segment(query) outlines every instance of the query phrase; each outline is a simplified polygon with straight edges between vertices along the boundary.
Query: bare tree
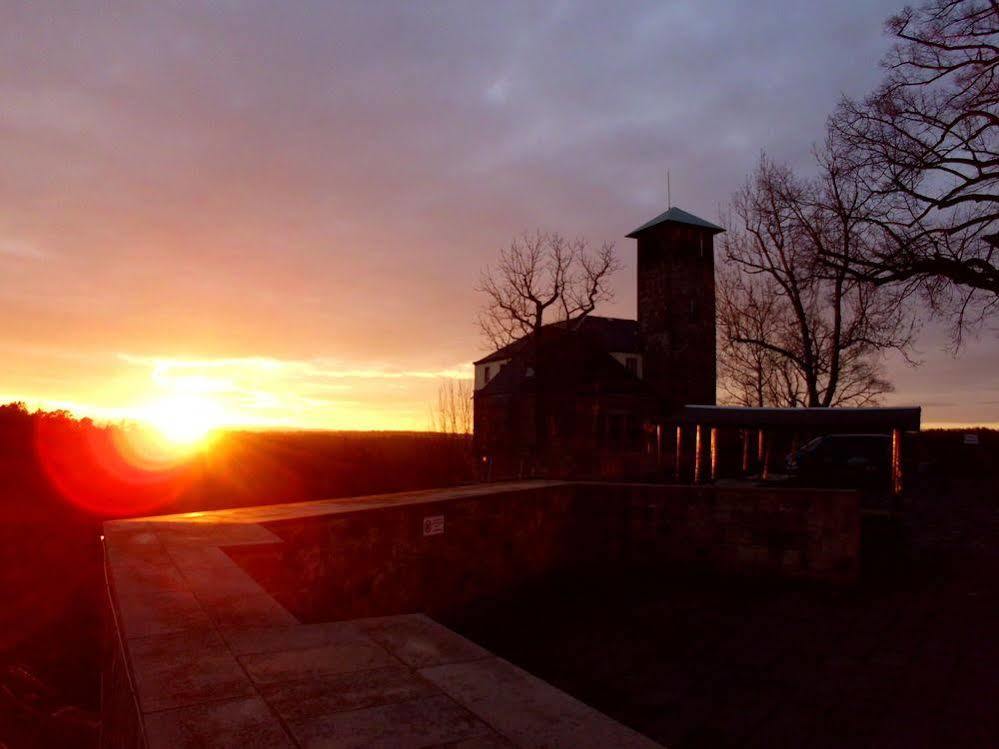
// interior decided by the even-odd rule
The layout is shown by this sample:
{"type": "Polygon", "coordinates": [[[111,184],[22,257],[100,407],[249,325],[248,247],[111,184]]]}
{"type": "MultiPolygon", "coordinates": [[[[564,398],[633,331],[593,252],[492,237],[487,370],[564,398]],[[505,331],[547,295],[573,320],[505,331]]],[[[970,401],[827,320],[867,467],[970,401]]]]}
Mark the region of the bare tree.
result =
{"type": "Polygon", "coordinates": [[[492,346],[498,348],[522,337],[538,332],[546,321],[566,321],[580,319],[592,312],[599,303],[613,298],[608,281],[618,267],[613,244],[605,242],[596,253],[590,253],[586,239],[568,240],[556,233],[539,233],[531,234],[525,233],[500,252],[500,258],[495,268],[487,268],[482,274],[478,288],[486,297],[486,303],[479,315],[480,330],[492,346]]]}
{"type": "Polygon", "coordinates": [[[473,414],[472,407],[473,389],[471,380],[447,379],[440,382],[437,392],[436,401],[431,408],[429,430],[450,435],[467,436],[472,433],[473,414]]]}
{"type": "Polygon", "coordinates": [[[613,244],[605,242],[597,252],[591,252],[585,239],[568,240],[556,233],[526,234],[512,241],[508,248],[501,250],[498,265],[483,271],[478,289],[487,297],[479,316],[479,324],[484,337],[496,348],[526,337],[535,387],[533,397],[534,446],[525,446],[525,459],[530,461],[530,472],[544,474],[547,458],[548,379],[545,375],[548,367],[541,344],[542,328],[548,322],[565,322],[568,326],[578,324],[602,302],[613,298],[609,282],[618,265],[613,244]]]}
{"type": "Polygon", "coordinates": [[[444,379],[438,385],[435,401],[430,405],[429,422],[429,431],[438,433],[430,443],[450,464],[458,476],[474,476],[474,457],[472,441],[473,406],[473,389],[471,380],[455,379],[444,379]]]}
{"type": "Polygon", "coordinates": [[[853,275],[851,261],[871,239],[871,226],[866,220],[870,201],[849,167],[834,151],[817,152],[821,174],[813,180],[803,180],[763,156],[748,184],[734,197],[733,208],[737,223],[724,242],[725,257],[732,266],[723,276],[719,315],[723,388],[740,403],[811,407],[874,403],[892,388],[880,372],[883,353],[894,349],[907,357],[915,327],[896,294],[853,275]],[[825,251],[842,258],[832,270],[822,260],[825,251]]]}
{"type": "Polygon", "coordinates": [[[920,289],[936,310],[956,313],[957,343],[964,323],[978,321],[999,308],[999,259],[995,236],[999,228],[999,69],[999,4],[994,0],[934,0],[917,9],[909,7],[887,21],[886,29],[897,41],[882,63],[887,72],[881,86],[860,102],[845,97],[830,121],[831,132],[855,155],[870,193],[879,199],[878,210],[868,217],[882,235],[862,256],[848,258],[853,271],[876,284],[907,284],[910,290],[920,289]]]}
{"type": "Polygon", "coordinates": [[[792,407],[800,403],[800,383],[788,364],[788,360],[767,347],[749,341],[778,340],[777,331],[790,331],[787,306],[780,303],[775,282],[767,277],[750,275],[733,266],[720,266],[716,280],[716,298],[719,348],[718,353],[718,379],[723,401],[731,404],[756,407],[771,406],[792,407]]]}

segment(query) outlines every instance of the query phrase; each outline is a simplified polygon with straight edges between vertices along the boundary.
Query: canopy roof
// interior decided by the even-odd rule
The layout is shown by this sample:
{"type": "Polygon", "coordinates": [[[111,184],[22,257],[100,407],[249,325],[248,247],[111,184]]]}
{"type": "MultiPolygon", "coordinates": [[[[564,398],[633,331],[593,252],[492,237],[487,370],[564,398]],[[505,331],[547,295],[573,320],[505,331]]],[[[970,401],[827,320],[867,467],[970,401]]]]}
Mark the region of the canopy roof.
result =
{"type": "Polygon", "coordinates": [[[885,432],[895,429],[917,432],[920,428],[921,407],[810,408],[765,408],[695,405],[685,405],[679,420],[684,423],[747,428],[793,428],[802,430],[830,428],[840,430],[849,430],[885,432]]]}
{"type": "Polygon", "coordinates": [[[676,223],[688,225],[703,229],[713,234],[724,232],[723,228],[676,207],[671,207],[665,212],[644,224],[627,235],[628,238],[635,238],[639,233],[664,223],[676,223]]]}

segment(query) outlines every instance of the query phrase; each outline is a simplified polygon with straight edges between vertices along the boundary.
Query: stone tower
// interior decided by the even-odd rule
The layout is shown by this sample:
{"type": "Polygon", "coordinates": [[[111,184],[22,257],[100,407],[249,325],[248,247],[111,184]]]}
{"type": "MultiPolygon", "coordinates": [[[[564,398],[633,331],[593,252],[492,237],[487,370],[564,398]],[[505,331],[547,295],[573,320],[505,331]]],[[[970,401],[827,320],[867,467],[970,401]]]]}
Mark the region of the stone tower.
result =
{"type": "Polygon", "coordinates": [[[722,228],[677,208],[673,207],[627,235],[637,240],[637,279],[638,325],[645,342],[644,377],[659,397],[666,417],[685,404],[716,404],[716,337],[713,238],[722,228]]]}

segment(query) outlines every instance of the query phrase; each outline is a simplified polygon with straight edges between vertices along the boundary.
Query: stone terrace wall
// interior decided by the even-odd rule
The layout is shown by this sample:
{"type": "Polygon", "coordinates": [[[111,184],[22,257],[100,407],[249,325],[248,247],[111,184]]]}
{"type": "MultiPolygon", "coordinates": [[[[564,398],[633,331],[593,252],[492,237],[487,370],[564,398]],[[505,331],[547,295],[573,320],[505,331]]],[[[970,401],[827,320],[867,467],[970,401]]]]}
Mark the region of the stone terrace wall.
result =
{"type": "Polygon", "coordinates": [[[266,526],[286,543],[239,547],[229,553],[290,611],[303,621],[339,620],[419,611],[437,614],[454,609],[462,604],[515,588],[519,584],[564,569],[604,562],[615,554],[612,545],[622,534],[621,515],[607,504],[604,517],[587,517],[577,511],[577,489],[568,483],[540,487],[307,518],[282,520],[266,526]],[[433,523],[435,518],[443,518],[443,533],[424,536],[426,523],[433,523]]]}
{"type": "MultiPolygon", "coordinates": [[[[109,609],[101,747],[143,746],[152,720],[157,733],[149,745],[175,746],[183,733],[195,745],[208,745],[204,731],[228,731],[228,737],[259,735],[261,745],[277,745],[286,732],[263,701],[269,677],[251,672],[254,659],[294,665],[285,677],[296,684],[301,672],[342,669],[352,649],[377,648],[357,632],[343,648],[321,639],[345,620],[418,612],[442,614],[569,569],[583,575],[594,566],[627,575],[632,564],[668,570],[690,564],[728,572],[844,582],[856,577],[859,552],[859,502],[855,493],[811,490],[546,482],[522,482],[419,493],[257,507],[105,523],[109,609]],[[263,650],[240,649],[247,637],[263,650]]],[[[553,701],[554,690],[518,670],[514,685],[485,699],[470,696],[477,715],[534,715],[535,723],[577,739],[595,725],[617,736],[598,745],[649,744],[564,695],[553,701]],[[531,708],[504,703],[530,685],[540,695],[531,708]],[[535,703],[548,705],[548,712],[533,713],[535,703]]],[[[418,633],[399,642],[425,667],[427,639],[418,633]]],[[[336,680],[321,687],[330,698],[345,699],[336,680]]],[[[367,729],[384,725],[381,708],[372,708],[367,729]]],[[[535,725],[516,746],[534,745],[535,725]]],[[[328,728],[326,716],[312,716],[328,728]]]]}
{"type": "Polygon", "coordinates": [[[859,569],[859,500],[854,492],[736,487],[576,483],[271,522],[266,527],[286,543],[239,546],[228,553],[302,621],[326,621],[420,611],[441,615],[476,600],[505,593],[522,584],[571,569],[639,564],[688,565],[730,573],[840,582],[853,581],[859,569]],[[425,536],[425,525],[443,517],[443,533],[425,536]]]}
{"type": "Polygon", "coordinates": [[[587,504],[611,503],[627,516],[625,535],[627,560],[673,562],[705,566],[721,572],[845,583],[853,581],[859,572],[860,532],[859,496],[856,492],[806,489],[774,489],[746,486],[675,486],[625,484],[613,486],[583,485],[576,489],[587,504]]]}

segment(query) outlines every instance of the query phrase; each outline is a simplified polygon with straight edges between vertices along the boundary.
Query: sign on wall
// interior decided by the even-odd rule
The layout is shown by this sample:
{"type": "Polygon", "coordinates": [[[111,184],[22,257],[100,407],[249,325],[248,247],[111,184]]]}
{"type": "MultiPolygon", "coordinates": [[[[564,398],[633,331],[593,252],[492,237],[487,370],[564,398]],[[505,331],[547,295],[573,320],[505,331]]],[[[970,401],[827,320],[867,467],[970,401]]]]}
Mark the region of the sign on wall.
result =
{"type": "Polygon", "coordinates": [[[438,515],[423,518],[423,535],[426,536],[440,535],[444,533],[444,515],[438,515]]]}

